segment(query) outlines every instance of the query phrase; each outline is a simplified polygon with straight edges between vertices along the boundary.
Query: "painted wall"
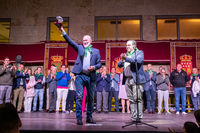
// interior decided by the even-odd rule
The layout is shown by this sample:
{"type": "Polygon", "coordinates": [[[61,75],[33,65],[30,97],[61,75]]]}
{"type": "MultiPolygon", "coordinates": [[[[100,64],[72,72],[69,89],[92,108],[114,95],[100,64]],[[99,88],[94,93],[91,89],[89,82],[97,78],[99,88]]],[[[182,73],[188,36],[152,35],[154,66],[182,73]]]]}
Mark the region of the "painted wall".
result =
{"type": "Polygon", "coordinates": [[[143,21],[143,39],[149,41],[156,40],[156,34],[155,15],[186,15],[191,14],[196,15],[200,14],[200,0],[0,0],[0,18],[11,18],[11,22],[10,43],[33,43],[47,40],[46,39],[47,29],[47,17],[54,17],[60,15],[65,17],[69,17],[69,33],[72,39],[79,42],[84,34],[90,34],[94,39],[94,16],[127,16],[142,15],[143,21]]]}

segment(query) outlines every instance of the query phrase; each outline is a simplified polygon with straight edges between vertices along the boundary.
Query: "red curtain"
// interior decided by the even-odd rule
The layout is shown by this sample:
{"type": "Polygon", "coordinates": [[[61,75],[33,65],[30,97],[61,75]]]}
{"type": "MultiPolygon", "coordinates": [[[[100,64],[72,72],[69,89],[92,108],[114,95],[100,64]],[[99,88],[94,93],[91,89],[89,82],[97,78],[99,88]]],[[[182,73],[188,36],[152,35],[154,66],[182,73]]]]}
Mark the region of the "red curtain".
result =
{"type": "Polygon", "coordinates": [[[0,60],[3,60],[6,56],[10,58],[11,61],[14,61],[17,54],[18,55],[22,55],[23,61],[23,62],[30,63],[43,63],[44,61],[44,52],[45,44],[41,43],[39,44],[25,44],[21,45],[13,44],[0,44],[0,60]]]}

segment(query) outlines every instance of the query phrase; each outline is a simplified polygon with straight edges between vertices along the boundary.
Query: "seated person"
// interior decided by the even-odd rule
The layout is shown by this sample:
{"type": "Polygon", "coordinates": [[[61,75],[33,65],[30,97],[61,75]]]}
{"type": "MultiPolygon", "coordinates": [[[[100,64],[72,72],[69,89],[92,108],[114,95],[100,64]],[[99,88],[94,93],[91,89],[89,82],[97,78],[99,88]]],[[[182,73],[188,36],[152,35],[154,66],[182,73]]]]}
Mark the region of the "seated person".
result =
{"type": "Polygon", "coordinates": [[[194,113],[195,118],[197,123],[199,127],[198,126],[199,133],[200,131],[200,108],[198,111],[197,109],[194,113]]]}
{"type": "Polygon", "coordinates": [[[17,111],[13,105],[14,104],[8,103],[4,103],[6,104],[0,104],[0,132],[3,133],[20,133],[19,129],[22,125],[21,121],[18,115],[17,111]]]}

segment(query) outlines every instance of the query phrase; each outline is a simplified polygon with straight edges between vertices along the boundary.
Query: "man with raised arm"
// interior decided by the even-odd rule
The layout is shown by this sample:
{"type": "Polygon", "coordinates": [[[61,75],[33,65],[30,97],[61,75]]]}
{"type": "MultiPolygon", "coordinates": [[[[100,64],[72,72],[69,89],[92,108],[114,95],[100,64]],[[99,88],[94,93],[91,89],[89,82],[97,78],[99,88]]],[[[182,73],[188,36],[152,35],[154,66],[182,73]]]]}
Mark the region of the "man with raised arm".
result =
{"type": "MultiPolygon", "coordinates": [[[[84,89],[85,85],[87,89],[88,102],[87,109],[87,114],[86,123],[96,124],[92,117],[93,110],[94,90],[95,83],[96,77],[96,70],[100,68],[101,66],[101,59],[100,54],[98,49],[93,48],[91,44],[92,42],[92,40],[90,36],[88,35],[84,35],[82,41],[83,45],[80,45],[72,41],[66,33],[63,27],[62,26],[62,20],[61,23],[55,23],[62,32],[63,36],[68,44],[74,48],[74,49],[78,54],[76,61],[72,70],[72,74],[73,72],[76,76],[75,84],[76,88],[76,111],[77,125],[83,125],[82,118],[82,101],[84,89]]],[[[63,19],[61,18],[63,17],[57,17],[57,18],[59,22],[59,18],[63,19]]]]}

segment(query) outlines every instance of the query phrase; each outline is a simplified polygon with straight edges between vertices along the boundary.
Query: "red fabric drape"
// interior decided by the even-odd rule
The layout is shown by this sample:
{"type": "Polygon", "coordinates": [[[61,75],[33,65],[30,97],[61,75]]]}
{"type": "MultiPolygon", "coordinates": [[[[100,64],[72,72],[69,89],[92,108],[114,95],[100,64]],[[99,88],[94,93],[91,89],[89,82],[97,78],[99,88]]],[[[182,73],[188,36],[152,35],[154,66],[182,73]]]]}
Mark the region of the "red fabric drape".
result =
{"type": "Polygon", "coordinates": [[[195,67],[196,67],[196,47],[186,47],[182,46],[180,47],[176,47],[176,53],[175,51],[176,55],[176,64],[180,63],[180,56],[187,54],[185,55],[191,55],[192,57],[192,66],[195,67]]]}
{"type": "Polygon", "coordinates": [[[18,55],[22,55],[23,61],[23,62],[34,63],[41,63],[39,62],[43,63],[44,61],[44,54],[45,44],[41,43],[42,44],[25,44],[21,45],[13,44],[0,44],[0,60],[3,60],[6,56],[10,58],[11,61],[14,61],[17,54],[18,55]]]}

